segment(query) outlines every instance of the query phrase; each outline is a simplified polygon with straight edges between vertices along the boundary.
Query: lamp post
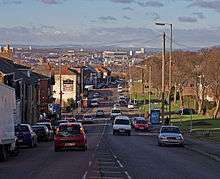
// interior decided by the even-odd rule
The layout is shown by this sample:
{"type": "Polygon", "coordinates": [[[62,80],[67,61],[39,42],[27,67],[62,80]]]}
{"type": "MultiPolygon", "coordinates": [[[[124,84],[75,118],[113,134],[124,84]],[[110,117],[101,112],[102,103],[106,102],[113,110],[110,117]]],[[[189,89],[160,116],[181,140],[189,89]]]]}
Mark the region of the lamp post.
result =
{"type": "Polygon", "coordinates": [[[169,117],[171,120],[171,96],[172,80],[172,59],[173,43],[173,24],[169,23],[162,23],[158,22],[154,24],[157,25],[162,26],[169,25],[170,27],[170,47],[169,62],[169,85],[168,83],[169,87],[169,98],[168,96],[169,104],[169,117]]]}
{"type": "Polygon", "coordinates": [[[62,108],[62,94],[63,96],[62,87],[62,63],[60,58],[59,63],[59,76],[60,90],[60,94],[59,92],[60,96],[60,107],[59,116],[61,120],[62,108]]]}

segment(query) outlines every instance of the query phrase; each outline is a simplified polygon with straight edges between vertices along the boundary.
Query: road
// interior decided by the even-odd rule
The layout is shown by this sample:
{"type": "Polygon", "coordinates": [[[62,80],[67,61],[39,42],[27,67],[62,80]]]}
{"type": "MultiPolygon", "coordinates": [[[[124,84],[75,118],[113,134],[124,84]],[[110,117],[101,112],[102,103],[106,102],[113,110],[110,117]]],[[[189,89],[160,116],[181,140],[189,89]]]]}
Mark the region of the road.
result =
{"type": "MultiPolygon", "coordinates": [[[[84,152],[74,150],[70,151],[54,152],[53,142],[45,142],[39,143],[38,147],[33,149],[25,148],[21,149],[19,156],[12,158],[8,161],[0,164],[0,179],[58,179],[62,178],[77,179],[119,178],[136,179],[143,179],[150,178],[155,179],[164,178],[162,179],[170,178],[205,179],[220,178],[220,163],[207,157],[182,147],[161,147],[157,146],[156,136],[149,133],[144,133],[132,131],[132,136],[112,136],[112,130],[111,121],[99,119],[96,123],[91,125],[88,124],[84,126],[87,130],[88,144],[88,151],[84,152]]],[[[105,107],[106,112],[110,110],[109,108],[105,107]]]]}

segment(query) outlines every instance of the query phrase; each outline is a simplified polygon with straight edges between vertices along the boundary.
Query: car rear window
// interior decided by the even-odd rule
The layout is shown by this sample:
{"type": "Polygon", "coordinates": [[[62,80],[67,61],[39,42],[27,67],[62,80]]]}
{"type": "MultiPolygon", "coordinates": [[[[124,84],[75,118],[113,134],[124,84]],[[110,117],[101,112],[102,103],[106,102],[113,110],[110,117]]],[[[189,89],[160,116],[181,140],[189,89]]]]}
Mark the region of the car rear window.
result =
{"type": "Polygon", "coordinates": [[[178,128],[174,127],[164,127],[161,129],[161,133],[180,133],[180,130],[178,128]]]}
{"type": "Polygon", "coordinates": [[[139,120],[135,122],[138,124],[147,124],[147,121],[143,120],[139,120]]]}
{"type": "Polygon", "coordinates": [[[24,126],[20,125],[22,126],[17,126],[15,127],[15,131],[17,132],[21,131],[19,132],[29,132],[29,130],[28,126],[24,126]]]}
{"type": "Polygon", "coordinates": [[[117,119],[115,122],[115,124],[124,125],[129,125],[130,123],[130,121],[125,119],[117,119]]]}
{"type": "Polygon", "coordinates": [[[64,137],[67,136],[71,136],[80,135],[80,127],[81,129],[80,125],[70,125],[72,126],[66,125],[61,125],[59,128],[59,135],[64,136],[64,137]]]}
{"type": "Polygon", "coordinates": [[[112,113],[121,113],[121,111],[119,110],[112,110],[112,113]]]}

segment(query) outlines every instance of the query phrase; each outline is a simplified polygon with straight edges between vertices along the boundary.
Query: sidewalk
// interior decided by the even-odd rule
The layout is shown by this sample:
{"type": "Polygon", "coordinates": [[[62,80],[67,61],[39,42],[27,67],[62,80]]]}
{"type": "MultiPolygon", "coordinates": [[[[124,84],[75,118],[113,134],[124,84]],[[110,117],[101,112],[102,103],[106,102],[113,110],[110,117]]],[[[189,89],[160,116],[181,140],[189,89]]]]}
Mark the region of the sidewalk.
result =
{"type": "Polygon", "coordinates": [[[215,160],[220,162],[220,143],[208,141],[198,140],[199,139],[194,139],[191,137],[186,135],[185,137],[184,135],[185,141],[185,148],[186,148],[193,151],[197,152],[203,155],[205,155],[215,160]]]}

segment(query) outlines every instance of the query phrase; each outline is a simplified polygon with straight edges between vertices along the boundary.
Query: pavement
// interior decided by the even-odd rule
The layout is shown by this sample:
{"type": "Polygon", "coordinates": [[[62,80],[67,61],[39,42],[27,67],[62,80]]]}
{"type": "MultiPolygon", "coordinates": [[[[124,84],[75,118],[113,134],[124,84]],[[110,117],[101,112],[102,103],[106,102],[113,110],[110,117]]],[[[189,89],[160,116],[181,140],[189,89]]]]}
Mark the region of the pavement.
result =
{"type": "Polygon", "coordinates": [[[205,155],[219,162],[220,162],[220,144],[219,142],[203,141],[205,140],[193,139],[193,138],[189,136],[185,136],[185,141],[187,145],[185,146],[187,149],[195,151],[203,155],[205,155]]]}

